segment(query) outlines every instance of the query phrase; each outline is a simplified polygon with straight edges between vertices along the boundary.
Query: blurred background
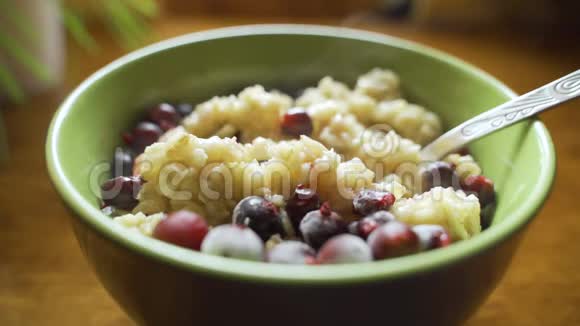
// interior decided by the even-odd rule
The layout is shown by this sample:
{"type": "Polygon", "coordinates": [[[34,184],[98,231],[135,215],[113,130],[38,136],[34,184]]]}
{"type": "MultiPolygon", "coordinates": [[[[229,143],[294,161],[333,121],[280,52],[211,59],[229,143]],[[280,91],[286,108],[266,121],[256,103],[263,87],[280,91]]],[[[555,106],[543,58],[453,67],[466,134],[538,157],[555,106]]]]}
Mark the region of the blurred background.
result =
{"type": "MultiPolygon", "coordinates": [[[[67,93],[97,69],[135,48],[180,34],[232,25],[264,23],[306,23],[344,26],[370,30],[420,42],[453,54],[486,70],[520,93],[542,85],[580,67],[580,0],[216,0],[0,0],[0,325],[132,325],[128,319],[101,287],[82,258],[66,219],[67,214],[51,186],[45,171],[44,142],[50,118],[67,93]]],[[[557,178],[552,197],[531,227],[512,266],[503,282],[468,325],[580,325],[580,273],[579,244],[568,240],[580,238],[579,205],[576,198],[580,188],[576,168],[580,162],[580,139],[577,127],[580,116],[579,104],[569,103],[568,107],[546,113],[542,118],[552,133],[559,157],[557,178]]]]}
{"type": "MultiPolygon", "coordinates": [[[[388,23],[409,29],[469,33],[509,33],[510,37],[527,39],[540,45],[548,46],[570,36],[569,42],[577,45],[580,28],[580,2],[572,0],[297,0],[290,1],[274,0],[65,0],[0,0],[0,98],[18,103],[32,95],[49,88],[62,85],[66,68],[68,46],[79,47],[88,55],[103,55],[102,46],[108,46],[111,40],[122,50],[129,50],[162,38],[168,33],[162,27],[166,21],[186,21],[197,24],[192,26],[203,28],[203,23],[219,25],[241,23],[282,22],[312,22],[352,26],[388,23]]],[[[189,31],[184,23],[184,32],[189,31]]]]}

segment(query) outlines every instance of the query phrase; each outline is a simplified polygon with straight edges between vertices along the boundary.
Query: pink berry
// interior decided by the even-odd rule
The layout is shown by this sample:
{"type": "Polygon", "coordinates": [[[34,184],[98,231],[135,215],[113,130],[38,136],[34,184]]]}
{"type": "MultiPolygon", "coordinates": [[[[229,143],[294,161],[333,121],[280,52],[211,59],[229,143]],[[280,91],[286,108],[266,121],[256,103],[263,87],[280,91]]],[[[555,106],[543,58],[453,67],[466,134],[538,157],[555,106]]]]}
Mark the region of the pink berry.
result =
{"type": "Polygon", "coordinates": [[[179,112],[171,105],[167,103],[162,103],[152,108],[149,112],[148,119],[160,126],[165,131],[171,128],[176,126],[181,118],[179,112]]]}
{"type": "Polygon", "coordinates": [[[243,225],[225,224],[215,227],[208,233],[203,242],[201,247],[201,251],[207,254],[225,257],[235,258],[244,260],[261,261],[264,259],[264,244],[257,234],[251,229],[243,225]]]}
{"type": "Polygon", "coordinates": [[[378,211],[371,214],[358,221],[352,222],[349,226],[349,232],[362,238],[367,239],[370,234],[376,229],[380,226],[388,222],[395,220],[395,217],[390,213],[386,211],[378,211]]]}
{"type": "Polygon", "coordinates": [[[397,221],[393,221],[383,225],[378,228],[368,237],[367,242],[373,253],[374,258],[378,260],[383,259],[411,254],[417,252],[419,249],[419,238],[410,227],[403,223],[397,221]]]}
{"type": "Polygon", "coordinates": [[[159,222],[154,230],[153,235],[156,238],[176,245],[199,251],[201,247],[201,244],[208,232],[208,225],[203,217],[193,212],[183,210],[171,213],[164,219],[159,222]]]}
{"type": "Polygon", "coordinates": [[[451,237],[449,233],[442,227],[438,225],[417,225],[412,227],[412,229],[417,235],[419,237],[420,247],[421,250],[428,250],[445,247],[451,244],[451,237]]]}
{"type": "Polygon", "coordinates": [[[284,115],[281,124],[282,131],[286,134],[291,136],[310,135],[313,130],[313,125],[312,121],[310,117],[306,111],[300,108],[294,108],[287,111],[284,115]]]}
{"type": "Polygon", "coordinates": [[[268,255],[268,261],[272,263],[287,264],[313,264],[315,261],[315,256],[316,254],[313,248],[306,244],[300,241],[283,241],[271,249],[268,255]]]}
{"type": "Polygon", "coordinates": [[[476,176],[470,176],[465,179],[462,185],[462,189],[468,193],[474,193],[479,199],[482,208],[495,201],[494,185],[493,181],[486,177],[482,175],[478,175],[476,176]]]}
{"type": "Polygon", "coordinates": [[[388,210],[392,206],[396,199],[394,195],[389,192],[385,191],[381,191],[368,189],[362,189],[353,199],[353,208],[354,212],[363,216],[368,215],[374,212],[381,210],[388,210]]]}
{"type": "Polygon", "coordinates": [[[320,264],[339,264],[365,262],[372,261],[373,257],[370,249],[366,242],[359,237],[349,234],[342,234],[329,239],[321,248],[317,257],[317,262],[320,264]]]}

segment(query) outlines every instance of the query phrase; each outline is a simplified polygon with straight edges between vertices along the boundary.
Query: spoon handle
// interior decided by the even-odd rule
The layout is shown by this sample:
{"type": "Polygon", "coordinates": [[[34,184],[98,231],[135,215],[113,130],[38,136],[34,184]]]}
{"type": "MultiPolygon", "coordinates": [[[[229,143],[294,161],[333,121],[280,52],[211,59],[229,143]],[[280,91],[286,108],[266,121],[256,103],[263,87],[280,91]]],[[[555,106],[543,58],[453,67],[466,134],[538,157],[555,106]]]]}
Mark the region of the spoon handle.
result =
{"type": "Polygon", "coordinates": [[[447,154],[460,148],[474,140],[478,139],[488,134],[508,126],[579,96],[580,94],[580,69],[559,79],[482,113],[466,121],[447,132],[422,149],[421,156],[423,160],[438,160],[447,154]]]}

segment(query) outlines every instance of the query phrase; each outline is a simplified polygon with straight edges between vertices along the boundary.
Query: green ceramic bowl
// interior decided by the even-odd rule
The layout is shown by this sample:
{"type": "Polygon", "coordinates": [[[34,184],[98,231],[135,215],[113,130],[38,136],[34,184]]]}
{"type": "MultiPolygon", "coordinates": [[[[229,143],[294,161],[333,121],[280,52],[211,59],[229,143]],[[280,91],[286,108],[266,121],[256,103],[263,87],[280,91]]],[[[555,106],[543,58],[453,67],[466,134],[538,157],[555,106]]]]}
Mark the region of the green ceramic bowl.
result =
{"type": "Polygon", "coordinates": [[[517,124],[473,144],[470,148],[489,177],[496,181],[499,201],[492,227],[473,239],[455,244],[447,249],[377,262],[337,266],[288,266],[242,261],[205,255],[125,231],[100,212],[94,190],[103,174],[99,167],[111,158],[114,147],[120,144],[120,134],[136,120],[144,106],[162,100],[186,100],[196,102],[256,83],[287,89],[312,85],[325,74],[352,83],[358,75],[376,66],[391,68],[400,75],[406,97],[425,106],[439,114],[448,128],[476,114],[514,97],[514,93],[503,84],[475,67],[433,49],[383,35],[350,29],[299,25],[268,25],[226,28],[183,36],[141,49],[106,66],[81,84],[66,100],[56,114],[49,130],[46,151],[49,172],[56,188],[73,214],[72,222],[80,245],[107,290],[136,322],[146,325],[224,325],[235,322],[251,325],[357,325],[373,321],[394,325],[451,325],[461,322],[473,313],[495,286],[508,266],[522,230],[534,216],[548,195],[554,177],[555,155],[549,134],[541,122],[532,120],[517,124]]]}

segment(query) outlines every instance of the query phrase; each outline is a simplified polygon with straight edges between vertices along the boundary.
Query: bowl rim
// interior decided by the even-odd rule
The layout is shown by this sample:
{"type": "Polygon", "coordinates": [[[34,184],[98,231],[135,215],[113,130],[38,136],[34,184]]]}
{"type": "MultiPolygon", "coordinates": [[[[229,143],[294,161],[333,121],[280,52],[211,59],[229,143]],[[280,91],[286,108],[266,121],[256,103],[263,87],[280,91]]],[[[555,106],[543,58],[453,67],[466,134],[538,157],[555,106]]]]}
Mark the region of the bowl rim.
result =
{"type": "Polygon", "coordinates": [[[452,65],[466,71],[496,88],[509,97],[516,97],[515,93],[501,82],[482,70],[462,60],[431,47],[379,33],[342,27],[294,24],[266,24],[227,27],[192,33],[168,39],[134,51],[104,66],[85,80],[65,99],[56,112],[48,130],[46,146],[46,158],[49,175],[56,189],[66,203],[75,213],[75,217],[115,243],[158,262],[196,273],[233,280],[266,283],[315,285],[348,284],[390,280],[441,269],[483,252],[504,241],[531,221],[546,199],[552,187],[555,171],[555,149],[546,128],[537,118],[527,122],[532,130],[539,138],[544,163],[539,174],[539,181],[529,194],[529,200],[512,213],[511,218],[500,223],[468,241],[462,241],[445,249],[376,262],[339,265],[299,266],[271,264],[260,262],[251,262],[208,255],[182,248],[126,230],[112,221],[90,202],[82,197],[65,174],[60,159],[59,142],[62,125],[80,95],[95,82],[124,65],[152,54],[190,43],[225,38],[258,35],[309,35],[353,39],[383,44],[417,52],[452,65]]]}

